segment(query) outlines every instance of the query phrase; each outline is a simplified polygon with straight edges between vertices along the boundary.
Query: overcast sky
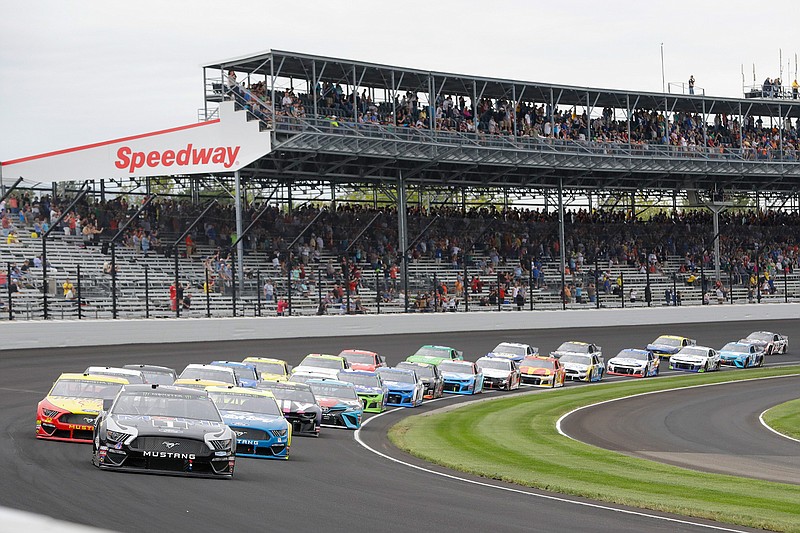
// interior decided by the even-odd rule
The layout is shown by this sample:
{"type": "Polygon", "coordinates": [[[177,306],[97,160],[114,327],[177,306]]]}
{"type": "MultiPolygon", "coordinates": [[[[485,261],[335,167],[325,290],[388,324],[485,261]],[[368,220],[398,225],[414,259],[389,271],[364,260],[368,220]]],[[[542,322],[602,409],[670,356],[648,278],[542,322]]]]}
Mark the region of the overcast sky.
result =
{"type": "Polygon", "coordinates": [[[795,54],[800,52],[798,0],[744,1],[575,1],[543,2],[516,0],[501,2],[454,0],[389,2],[356,0],[341,2],[141,0],[122,2],[71,0],[0,1],[0,161],[194,122],[203,103],[202,64],[273,48],[431,70],[605,88],[658,91],[662,88],[660,46],[663,41],[667,82],[685,82],[691,73],[709,95],[740,97],[742,86],[741,63],[749,85],[755,62],[757,83],[779,74],[779,49],[783,50],[784,82],[795,76],[795,54]]]}

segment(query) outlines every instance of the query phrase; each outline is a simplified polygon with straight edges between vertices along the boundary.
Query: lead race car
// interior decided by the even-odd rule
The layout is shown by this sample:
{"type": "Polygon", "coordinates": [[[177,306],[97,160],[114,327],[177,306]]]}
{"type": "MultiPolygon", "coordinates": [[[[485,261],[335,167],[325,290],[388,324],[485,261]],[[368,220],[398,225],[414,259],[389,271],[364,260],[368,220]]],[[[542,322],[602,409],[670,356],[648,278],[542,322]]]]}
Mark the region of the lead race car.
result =
{"type": "Polygon", "coordinates": [[[205,390],[219,409],[224,421],[236,435],[236,455],[272,459],[288,459],[292,436],[290,424],[285,418],[272,393],[266,390],[228,386],[226,387],[209,387],[205,390]]]}
{"type": "Polygon", "coordinates": [[[93,375],[73,373],[64,373],[59,376],[45,398],[38,403],[36,422],[36,437],[40,439],[89,443],[92,439],[95,421],[102,408],[103,401],[114,398],[127,380],[117,377],[102,375],[93,375]]]}
{"type": "Polygon", "coordinates": [[[680,351],[669,358],[669,369],[674,370],[680,370],[692,372],[706,372],[719,370],[720,366],[720,356],[713,348],[702,346],[685,346],[680,351]]]}
{"type": "Polygon", "coordinates": [[[786,354],[788,351],[789,341],[787,336],[780,334],[767,331],[754,331],[745,338],[738,342],[754,344],[766,355],[786,354]]]}
{"type": "Polygon", "coordinates": [[[224,422],[217,407],[205,391],[153,384],[124,386],[113,400],[103,400],[103,410],[98,416],[92,439],[93,448],[92,461],[97,468],[207,477],[232,477],[234,473],[236,444],[235,434],[224,422]]]}
{"type": "Polygon", "coordinates": [[[607,373],[610,375],[630,376],[639,378],[655,376],[659,376],[659,358],[651,352],[647,350],[635,349],[623,349],[614,357],[607,362],[607,373]]]}

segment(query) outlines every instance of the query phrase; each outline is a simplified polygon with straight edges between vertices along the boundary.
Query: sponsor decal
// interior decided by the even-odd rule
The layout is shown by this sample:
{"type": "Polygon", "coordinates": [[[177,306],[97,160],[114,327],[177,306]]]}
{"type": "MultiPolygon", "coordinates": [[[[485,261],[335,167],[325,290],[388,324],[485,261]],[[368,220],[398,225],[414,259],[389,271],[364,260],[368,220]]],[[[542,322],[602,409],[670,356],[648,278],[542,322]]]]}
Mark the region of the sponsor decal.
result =
{"type": "Polygon", "coordinates": [[[192,460],[196,459],[196,455],[192,453],[165,452],[163,451],[143,451],[142,454],[145,457],[165,458],[176,459],[185,459],[192,460]]]}
{"type": "Polygon", "coordinates": [[[118,450],[122,449],[123,445],[121,442],[119,442],[114,445],[114,449],[118,450]]]}
{"type": "Polygon", "coordinates": [[[227,169],[234,165],[241,147],[237,146],[217,147],[195,147],[190,142],[185,148],[178,150],[167,150],[161,151],[155,150],[148,152],[138,152],[127,146],[120,147],[117,151],[117,159],[113,164],[120,170],[127,169],[129,173],[133,173],[137,170],[146,166],[150,168],[159,166],[170,167],[174,165],[178,167],[196,165],[220,164],[227,169]]]}
{"type": "Polygon", "coordinates": [[[238,439],[237,442],[241,444],[248,445],[252,445],[254,446],[258,444],[258,440],[238,439]]]}
{"type": "Polygon", "coordinates": [[[76,430],[93,430],[94,426],[92,425],[83,425],[69,424],[67,429],[76,430]]]}

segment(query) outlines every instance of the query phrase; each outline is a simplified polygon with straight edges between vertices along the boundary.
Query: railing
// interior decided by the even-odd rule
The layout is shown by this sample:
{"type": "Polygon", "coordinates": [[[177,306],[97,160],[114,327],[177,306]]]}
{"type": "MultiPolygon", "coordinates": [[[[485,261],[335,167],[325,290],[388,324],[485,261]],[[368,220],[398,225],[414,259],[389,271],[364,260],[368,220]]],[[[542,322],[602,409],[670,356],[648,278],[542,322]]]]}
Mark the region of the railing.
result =
{"type": "Polygon", "coordinates": [[[798,90],[788,85],[765,85],[747,85],[743,86],[743,91],[744,97],[748,99],[759,98],[797,100],[800,96],[798,90]]]}
{"type": "Polygon", "coordinates": [[[667,82],[667,89],[668,93],[673,94],[696,95],[700,95],[705,96],[705,89],[695,85],[690,87],[688,82],[667,82]]]}

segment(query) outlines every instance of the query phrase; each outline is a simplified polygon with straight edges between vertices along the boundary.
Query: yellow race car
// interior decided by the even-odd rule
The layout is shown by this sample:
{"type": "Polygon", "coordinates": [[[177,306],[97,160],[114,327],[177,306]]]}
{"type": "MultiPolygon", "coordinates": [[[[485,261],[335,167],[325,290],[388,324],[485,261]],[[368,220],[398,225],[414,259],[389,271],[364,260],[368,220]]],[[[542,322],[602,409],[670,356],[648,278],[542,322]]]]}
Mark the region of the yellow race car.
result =
{"type": "Polygon", "coordinates": [[[271,381],[288,381],[292,371],[286,361],[279,359],[260,357],[246,357],[242,362],[255,366],[257,371],[260,375],[260,380],[271,381]]]}

